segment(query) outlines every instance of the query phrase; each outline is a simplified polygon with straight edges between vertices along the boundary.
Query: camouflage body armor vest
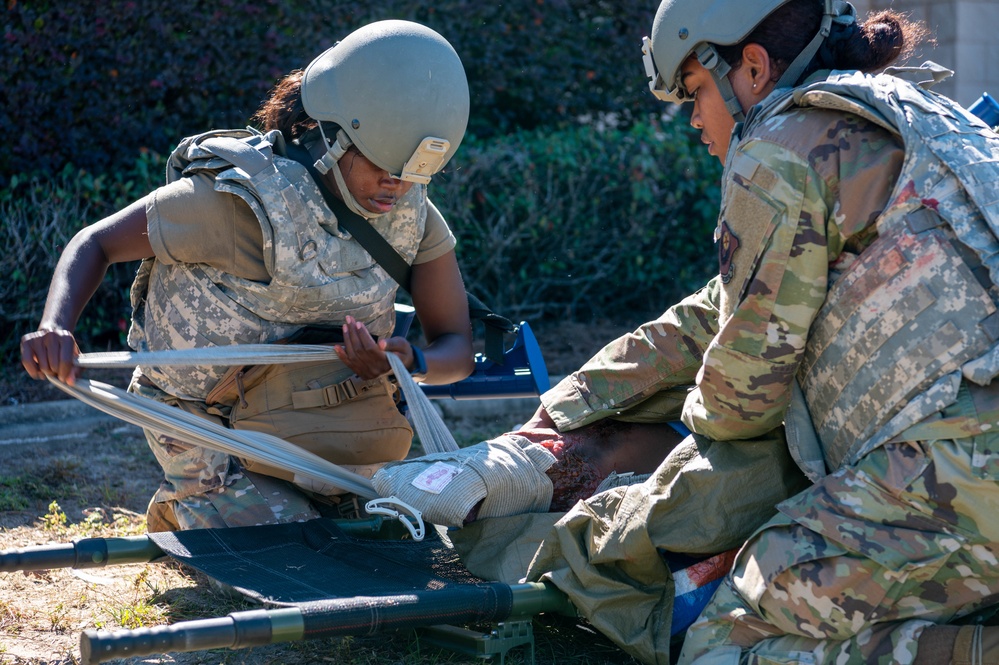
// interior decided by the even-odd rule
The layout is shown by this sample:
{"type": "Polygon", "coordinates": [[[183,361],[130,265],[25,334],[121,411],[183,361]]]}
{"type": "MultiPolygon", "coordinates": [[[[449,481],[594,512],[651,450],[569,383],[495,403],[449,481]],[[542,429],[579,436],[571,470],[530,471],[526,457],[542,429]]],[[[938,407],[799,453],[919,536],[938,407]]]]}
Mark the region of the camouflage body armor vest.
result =
{"type": "Polygon", "coordinates": [[[962,378],[984,386],[999,374],[999,288],[999,136],[954,102],[892,76],[837,72],[824,80],[798,88],[776,98],[746,123],[761,121],[795,105],[837,109],[866,118],[900,137],[906,157],[888,204],[877,221],[878,238],[858,256],[830,270],[828,295],[812,326],[786,421],[792,455],[813,480],[846,464],[850,464],[918,422],[955,401],[962,378]]]}
{"type": "MultiPolygon", "coordinates": [[[[398,285],[353,238],[339,228],[314,181],[301,164],[274,153],[273,147],[284,145],[278,131],[263,135],[247,130],[219,130],[184,139],[168,160],[167,182],[199,172],[215,173],[215,190],[241,197],[255,213],[263,233],[263,257],[272,281],[266,284],[238,277],[204,264],[166,264],[153,258],[143,261],[132,287],[133,321],[128,340],[131,347],[141,351],[271,342],[287,337],[305,325],[341,326],[348,314],[365,323],[373,336],[388,336],[394,328],[394,300],[398,285]]],[[[424,234],[427,212],[426,186],[415,185],[391,212],[368,221],[411,264],[424,234]]],[[[141,372],[165,391],[182,398],[204,399],[227,367],[142,367],[141,372]]]]}

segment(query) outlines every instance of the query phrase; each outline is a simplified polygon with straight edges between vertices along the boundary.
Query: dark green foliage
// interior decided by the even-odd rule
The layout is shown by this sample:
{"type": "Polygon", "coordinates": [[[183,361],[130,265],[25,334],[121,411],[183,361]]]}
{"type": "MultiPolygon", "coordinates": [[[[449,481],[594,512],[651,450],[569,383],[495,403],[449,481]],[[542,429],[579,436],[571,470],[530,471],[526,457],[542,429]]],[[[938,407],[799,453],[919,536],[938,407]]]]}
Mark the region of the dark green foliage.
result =
{"type": "MultiPolygon", "coordinates": [[[[276,81],[360,25],[383,18],[412,18],[436,29],[449,39],[463,59],[473,95],[469,134],[445,173],[436,176],[430,192],[459,239],[458,255],[468,288],[500,313],[514,319],[568,318],[583,322],[596,317],[636,324],[701,285],[716,268],[710,239],[718,204],[718,162],[705,154],[684,119],[664,120],[655,115],[668,109],[649,95],[640,56],[640,37],[650,29],[655,5],[572,0],[515,0],[509,2],[386,0],[382,2],[137,0],[76,3],[13,0],[4,12],[4,57],[0,59],[0,119],[6,131],[0,146],[0,241],[7,251],[0,255],[0,360],[6,370],[18,366],[18,338],[38,325],[52,270],[64,246],[79,229],[120,209],[162,183],[164,156],[182,137],[212,128],[243,126],[276,81]]],[[[129,314],[128,291],[136,265],[114,265],[75,329],[84,352],[120,347],[129,314]]]]}
{"type": "MultiPolygon", "coordinates": [[[[657,313],[701,285],[717,269],[711,248],[711,235],[718,204],[719,163],[701,152],[695,132],[679,119],[670,122],[642,121],[625,128],[605,127],[598,123],[553,130],[542,128],[464,144],[445,172],[435,177],[430,193],[459,240],[458,253],[467,288],[504,316],[530,320],[558,317],[584,321],[600,316],[638,323],[644,315],[657,313]]],[[[79,228],[104,216],[158,185],[163,157],[147,152],[127,171],[99,177],[68,167],[55,178],[32,178],[0,193],[0,235],[13,250],[0,257],[0,268],[7,277],[0,291],[0,349],[7,363],[16,362],[17,339],[38,325],[52,269],[63,247],[79,228]]],[[[83,351],[107,350],[120,344],[129,314],[127,294],[136,265],[114,265],[81,319],[77,332],[83,351]]]]}
{"type": "Polygon", "coordinates": [[[683,122],[643,122],[626,129],[603,128],[597,123],[552,131],[521,131],[465,147],[434,184],[432,194],[459,240],[458,255],[469,288],[502,313],[522,318],[561,317],[579,321],[631,312],[639,315],[663,310],[677,299],[702,285],[716,268],[711,250],[711,236],[718,205],[719,164],[702,153],[695,134],[683,122]]]}
{"type": "MultiPolygon", "coordinates": [[[[146,151],[131,159],[130,166],[112,173],[97,175],[68,165],[56,174],[36,173],[30,177],[13,176],[6,188],[0,189],[0,247],[6,248],[0,255],[0,363],[6,368],[19,365],[18,341],[21,335],[36,329],[41,317],[52,272],[62,251],[77,231],[125,206],[162,183],[165,165],[163,156],[146,151]]],[[[138,263],[112,264],[102,285],[91,300],[76,328],[81,345],[87,351],[117,350],[122,347],[130,313],[128,291],[138,263]]]]}
{"type": "Polygon", "coordinates": [[[26,170],[58,171],[68,162],[99,173],[140,147],[166,153],[181,137],[211,128],[244,126],[279,77],[300,67],[354,29],[373,20],[393,18],[416,20],[437,30],[452,43],[465,64],[472,95],[471,134],[483,139],[509,130],[566,122],[586,113],[615,111],[641,117],[658,107],[648,92],[640,53],[640,37],[650,30],[655,4],[570,0],[516,0],[500,3],[471,0],[384,0],[380,2],[245,0],[105,0],[101,2],[8,2],[4,17],[0,85],[4,98],[0,113],[6,139],[0,147],[0,187],[11,174],[26,170]]]}

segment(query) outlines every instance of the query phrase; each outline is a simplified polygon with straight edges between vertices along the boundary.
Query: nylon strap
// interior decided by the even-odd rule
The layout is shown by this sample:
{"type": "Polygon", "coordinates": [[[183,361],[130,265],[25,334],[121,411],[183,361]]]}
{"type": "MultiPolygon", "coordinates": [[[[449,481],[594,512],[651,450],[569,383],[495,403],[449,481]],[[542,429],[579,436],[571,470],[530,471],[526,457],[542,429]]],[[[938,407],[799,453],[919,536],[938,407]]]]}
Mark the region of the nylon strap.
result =
{"type": "Polygon", "coordinates": [[[287,156],[304,166],[312,177],[321,194],[342,227],[352,235],[404,290],[410,293],[411,283],[411,267],[404,259],[367,220],[350,210],[345,203],[333,195],[323,183],[322,176],[315,167],[307,151],[300,146],[292,144],[287,146],[287,156]]]}
{"type": "MultiPolygon", "coordinates": [[[[308,152],[299,145],[292,144],[287,146],[287,156],[304,166],[312,177],[323,198],[336,217],[339,224],[354,237],[357,241],[389,274],[407,293],[411,293],[411,267],[405,260],[368,221],[351,210],[326,187],[308,152]]],[[[503,333],[515,332],[517,328],[510,320],[495,313],[479,299],[467,292],[470,319],[480,321],[484,324],[485,350],[486,358],[501,366],[504,361],[503,333]]]]}
{"type": "MultiPolygon", "coordinates": [[[[312,361],[338,358],[330,347],[262,344],[168,350],[152,352],[108,352],[81,354],[75,361],[76,366],[110,368],[133,367],[140,365],[171,365],[178,366],[201,364],[234,365],[241,364],[271,364],[312,361]]],[[[415,431],[427,453],[448,452],[459,449],[456,442],[427,396],[412,378],[401,359],[395,353],[387,353],[387,358],[409,408],[415,431]]],[[[149,409],[158,409],[157,402],[127,393],[128,401],[141,411],[141,404],[150,403],[149,409]]],[[[164,422],[157,426],[138,423],[125,417],[122,413],[110,410],[105,405],[98,408],[139,426],[163,431],[164,422]]],[[[84,401],[84,397],[65,384],[52,380],[58,387],[84,401]]],[[[295,470],[277,461],[268,459],[259,461],[290,470],[295,470]]],[[[229,436],[240,436],[236,431],[221,429],[229,436]]],[[[206,447],[215,448],[209,440],[199,439],[206,447]]],[[[170,415],[180,410],[170,408],[165,414],[170,415]]],[[[238,454],[256,460],[253,454],[238,454]]],[[[253,436],[264,436],[254,431],[253,436]]]]}

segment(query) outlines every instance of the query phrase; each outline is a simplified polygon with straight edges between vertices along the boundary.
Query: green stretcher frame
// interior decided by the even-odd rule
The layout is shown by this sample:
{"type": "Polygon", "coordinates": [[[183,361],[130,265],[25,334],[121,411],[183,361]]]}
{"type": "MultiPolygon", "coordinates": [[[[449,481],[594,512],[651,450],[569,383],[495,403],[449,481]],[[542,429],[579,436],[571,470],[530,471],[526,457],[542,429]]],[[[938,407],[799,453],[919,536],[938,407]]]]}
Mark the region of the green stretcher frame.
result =
{"type": "MultiPolygon", "coordinates": [[[[419,591],[387,596],[341,598],[323,602],[320,609],[311,611],[298,606],[233,612],[226,616],[133,630],[101,631],[86,629],[79,638],[82,661],[86,665],[122,658],[174,652],[188,652],[219,648],[238,649],[300,640],[353,635],[370,635],[387,628],[421,629],[424,639],[438,646],[481,658],[498,658],[501,664],[511,648],[526,647],[527,662],[534,663],[533,615],[550,612],[577,617],[575,609],[564,594],[551,585],[540,583],[492,584],[509,597],[509,602],[490,612],[475,596],[463,593],[460,585],[456,590],[419,591]],[[458,623],[482,622],[491,624],[488,633],[441,623],[438,615],[428,614],[424,608],[428,603],[448,605],[448,617],[458,623]],[[393,614],[391,621],[385,621],[385,613],[393,614]]],[[[84,538],[70,543],[19,548],[0,552],[0,572],[32,571],[59,568],[86,569],[125,564],[153,562],[168,556],[148,535],[110,538],[84,538]]],[[[395,522],[373,517],[359,520],[337,520],[337,526],[348,535],[375,539],[395,522]]]]}

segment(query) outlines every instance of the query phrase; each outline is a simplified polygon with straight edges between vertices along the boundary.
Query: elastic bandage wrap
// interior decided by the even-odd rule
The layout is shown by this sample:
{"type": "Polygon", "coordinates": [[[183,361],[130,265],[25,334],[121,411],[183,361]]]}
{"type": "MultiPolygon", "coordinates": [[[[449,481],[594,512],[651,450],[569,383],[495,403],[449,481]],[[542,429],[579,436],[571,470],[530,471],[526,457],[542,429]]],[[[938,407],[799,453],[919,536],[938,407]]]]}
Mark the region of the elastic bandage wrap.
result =
{"type": "Polygon", "coordinates": [[[394,496],[420,510],[426,521],[445,526],[460,527],[474,507],[482,500],[478,518],[507,516],[530,512],[547,512],[553,496],[553,484],[544,472],[557,460],[547,449],[520,436],[507,434],[494,439],[452,452],[437,453],[417,458],[388,463],[372,477],[373,486],[382,497],[394,496]]]}

